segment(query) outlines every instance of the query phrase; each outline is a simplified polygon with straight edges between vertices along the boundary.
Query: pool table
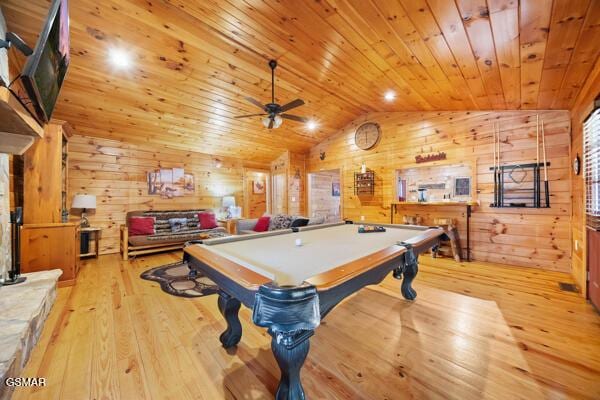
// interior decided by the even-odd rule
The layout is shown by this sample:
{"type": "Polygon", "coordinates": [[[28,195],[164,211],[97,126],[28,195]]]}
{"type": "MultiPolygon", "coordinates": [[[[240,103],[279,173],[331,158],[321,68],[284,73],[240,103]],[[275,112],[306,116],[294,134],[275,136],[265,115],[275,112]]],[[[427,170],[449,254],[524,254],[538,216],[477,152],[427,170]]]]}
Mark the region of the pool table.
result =
{"type": "MultiPolygon", "coordinates": [[[[218,307],[228,326],[219,338],[225,349],[237,345],[241,338],[242,330],[238,315],[242,303],[251,309],[253,322],[259,326],[267,328],[272,338],[272,350],[281,371],[281,377],[275,399],[305,399],[300,379],[300,370],[309,351],[309,339],[324,317],[343,299],[368,285],[380,283],[391,271],[396,279],[402,279],[401,292],[407,300],[415,300],[416,293],[411,284],[417,273],[419,253],[438,245],[444,234],[443,229],[406,225],[382,225],[386,232],[358,233],[359,225],[346,221],[339,223],[319,225],[272,232],[212,239],[186,246],[183,253],[192,275],[199,272],[213,280],[219,287],[218,307]]],[[[375,224],[360,223],[367,227],[375,224]]]]}

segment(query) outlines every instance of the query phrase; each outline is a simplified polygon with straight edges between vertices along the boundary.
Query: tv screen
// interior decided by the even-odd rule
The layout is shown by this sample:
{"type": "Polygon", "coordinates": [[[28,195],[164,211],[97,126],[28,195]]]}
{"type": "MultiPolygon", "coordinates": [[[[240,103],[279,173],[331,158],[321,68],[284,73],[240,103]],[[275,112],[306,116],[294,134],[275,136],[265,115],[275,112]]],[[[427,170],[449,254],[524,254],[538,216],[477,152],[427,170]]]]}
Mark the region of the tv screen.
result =
{"type": "Polygon", "coordinates": [[[33,105],[38,118],[43,122],[49,121],[53,112],[60,90],[65,78],[70,61],[69,46],[69,17],[67,0],[53,0],[43,29],[40,34],[33,54],[28,58],[21,75],[21,79],[33,105]]]}

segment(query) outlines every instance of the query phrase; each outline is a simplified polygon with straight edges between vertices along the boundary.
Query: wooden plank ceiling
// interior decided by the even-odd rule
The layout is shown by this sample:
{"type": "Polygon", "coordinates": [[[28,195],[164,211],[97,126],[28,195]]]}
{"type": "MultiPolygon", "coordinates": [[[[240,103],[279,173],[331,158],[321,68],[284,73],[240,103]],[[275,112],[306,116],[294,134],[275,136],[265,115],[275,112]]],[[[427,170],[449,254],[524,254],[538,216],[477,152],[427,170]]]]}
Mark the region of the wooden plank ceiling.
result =
{"type": "MultiPolygon", "coordinates": [[[[72,65],[54,116],[71,122],[81,134],[137,142],[146,142],[219,155],[235,156],[256,161],[271,161],[284,150],[305,151],[362,114],[375,111],[434,110],[570,109],[600,51],[600,0],[407,0],[391,1],[362,0],[276,1],[242,0],[71,0],[72,65]],[[285,120],[282,127],[268,132],[258,118],[239,120],[231,117],[260,111],[243,99],[247,95],[267,102],[270,96],[270,76],[267,60],[275,57],[280,63],[276,80],[276,100],[281,104],[299,97],[307,102],[293,113],[313,118],[320,124],[313,133],[302,124],[285,120]],[[113,69],[106,59],[111,48],[123,48],[134,54],[134,67],[126,72],[113,69]],[[398,93],[394,102],[386,103],[382,97],[388,89],[398,93]]],[[[9,28],[33,43],[48,7],[49,0],[0,0],[9,28]]]]}

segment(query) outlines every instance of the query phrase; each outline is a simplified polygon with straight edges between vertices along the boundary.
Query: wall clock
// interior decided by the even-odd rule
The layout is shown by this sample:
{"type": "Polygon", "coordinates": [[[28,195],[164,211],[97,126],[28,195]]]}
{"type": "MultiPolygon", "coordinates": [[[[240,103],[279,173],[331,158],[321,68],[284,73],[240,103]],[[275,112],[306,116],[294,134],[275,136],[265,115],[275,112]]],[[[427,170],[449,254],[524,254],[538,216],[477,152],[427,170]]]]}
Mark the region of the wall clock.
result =
{"type": "Polygon", "coordinates": [[[363,150],[368,150],[374,147],[378,142],[381,136],[381,130],[379,124],[372,122],[366,122],[358,127],[355,133],[355,145],[359,148],[363,150]]]}
{"type": "Polygon", "coordinates": [[[579,175],[580,174],[581,162],[579,154],[577,154],[573,161],[573,168],[575,175],[579,175]]]}

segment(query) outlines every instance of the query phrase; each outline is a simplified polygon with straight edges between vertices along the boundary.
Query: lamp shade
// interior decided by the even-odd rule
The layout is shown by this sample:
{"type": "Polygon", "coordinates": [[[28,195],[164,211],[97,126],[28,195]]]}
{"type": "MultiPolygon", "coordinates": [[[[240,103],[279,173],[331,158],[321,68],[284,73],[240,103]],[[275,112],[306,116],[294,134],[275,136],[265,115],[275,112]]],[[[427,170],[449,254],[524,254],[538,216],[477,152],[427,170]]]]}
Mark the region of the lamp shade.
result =
{"type": "Polygon", "coordinates": [[[222,200],[222,204],[223,208],[226,208],[235,206],[235,197],[233,196],[224,196],[222,200]]]}
{"type": "Polygon", "coordinates": [[[89,209],[95,209],[96,207],[96,196],[94,195],[78,194],[74,196],[72,204],[72,208],[89,209]]]}

